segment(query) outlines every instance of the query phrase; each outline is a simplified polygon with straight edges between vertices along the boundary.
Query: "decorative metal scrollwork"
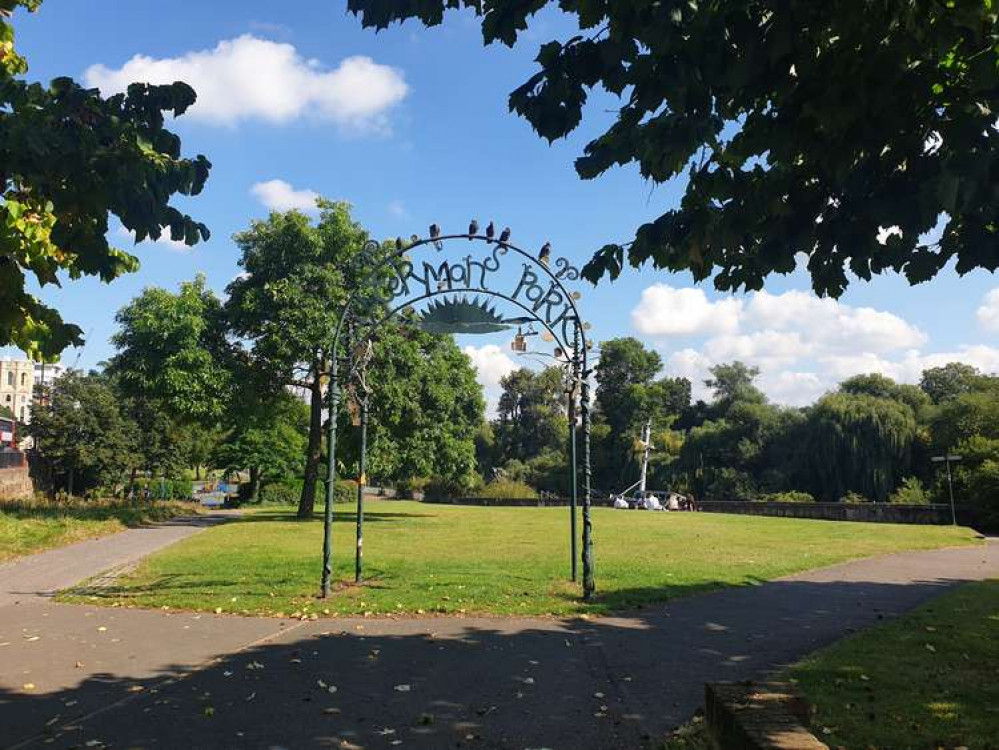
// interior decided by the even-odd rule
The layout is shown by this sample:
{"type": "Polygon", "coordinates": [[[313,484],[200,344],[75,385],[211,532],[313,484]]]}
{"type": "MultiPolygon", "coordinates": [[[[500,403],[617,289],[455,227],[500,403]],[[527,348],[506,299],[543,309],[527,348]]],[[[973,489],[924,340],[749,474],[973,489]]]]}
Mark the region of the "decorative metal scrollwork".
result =
{"type": "Polygon", "coordinates": [[[560,257],[555,260],[556,272],[555,277],[560,280],[565,279],[565,280],[574,281],[580,279],[580,272],[578,268],[574,266],[564,257],[560,257]]]}

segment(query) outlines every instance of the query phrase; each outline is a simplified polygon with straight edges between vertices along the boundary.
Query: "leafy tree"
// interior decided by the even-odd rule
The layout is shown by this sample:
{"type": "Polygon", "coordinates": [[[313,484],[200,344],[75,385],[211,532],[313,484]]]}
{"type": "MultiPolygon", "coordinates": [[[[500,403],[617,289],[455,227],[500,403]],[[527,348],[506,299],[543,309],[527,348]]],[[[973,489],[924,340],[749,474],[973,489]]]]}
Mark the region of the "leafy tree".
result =
{"type": "Polygon", "coordinates": [[[926,393],[918,386],[907,384],[900,384],[888,377],[878,373],[855,375],[843,381],[838,388],[842,392],[857,395],[866,395],[893,400],[908,405],[916,416],[920,415],[930,404],[930,400],[926,393]]]}
{"type": "Polygon", "coordinates": [[[753,383],[760,373],[759,368],[746,365],[738,360],[731,363],[716,365],[710,368],[711,378],[705,380],[705,385],[714,392],[714,412],[724,414],[734,403],[743,402],[764,403],[766,398],[762,391],[753,383]]]}
{"type": "Polygon", "coordinates": [[[228,470],[248,470],[250,477],[250,502],[258,501],[261,484],[265,480],[296,476],[301,472],[302,458],[306,450],[309,421],[309,406],[287,391],[280,391],[276,394],[254,401],[251,393],[243,394],[242,408],[234,412],[235,424],[229,433],[216,446],[211,457],[215,465],[228,470]]]}
{"type": "Polygon", "coordinates": [[[935,405],[954,399],[959,395],[974,390],[976,381],[980,378],[980,374],[976,367],[961,363],[954,362],[941,366],[924,370],[921,377],[920,386],[935,405]]]}
{"type": "Polygon", "coordinates": [[[849,492],[856,492],[880,502],[887,500],[889,494],[908,473],[912,448],[917,432],[917,423],[912,409],[903,403],[864,394],[833,393],[823,397],[809,411],[804,440],[807,471],[811,481],[812,495],[833,502],[849,492]]]}
{"type": "MultiPolygon", "coordinates": [[[[467,488],[475,480],[476,438],[484,421],[485,402],[471,362],[450,336],[431,335],[413,327],[386,325],[377,332],[366,380],[370,386],[369,469],[370,475],[393,481],[428,477],[452,487],[467,488]]],[[[357,462],[359,442],[357,431],[349,429],[345,415],[341,434],[347,438],[340,454],[345,463],[357,462]]]]}
{"type": "Polygon", "coordinates": [[[250,344],[254,369],[275,388],[291,386],[305,390],[311,405],[308,443],[298,517],[308,518],[313,512],[322,453],[322,440],[324,379],[329,373],[333,333],[342,307],[362,270],[356,263],[368,234],[351,218],[349,205],[321,200],[319,221],[315,225],[302,212],[272,213],[267,220],[253,222],[250,228],[234,237],[240,249],[243,273],[229,285],[226,309],[234,334],[250,344]]]}
{"type": "Polygon", "coordinates": [[[221,303],[206,286],[205,277],[200,274],[194,281],[182,283],[177,293],[154,287],[148,288],[116,314],[119,330],[111,338],[118,351],[108,363],[108,372],[114,377],[119,388],[131,398],[157,399],[170,414],[182,420],[208,424],[220,418],[230,403],[234,353],[226,337],[226,324],[221,303]]]}
{"type": "Polygon", "coordinates": [[[524,462],[546,451],[560,451],[565,444],[568,434],[567,408],[563,373],[561,367],[553,366],[537,372],[524,367],[503,377],[500,382],[502,390],[498,404],[498,418],[494,426],[497,441],[506,460],[514,459],[524,462]]]}
{"type": "Polygon", "coordinates": [[[67,346],[82,344],[81,328],[63,321],[58,312],[27,290],[29,276],[40,286],[61,284],[60,278],[98,277],[107,282],[139,268],[135,256],[108,245],[109,213],[140,240],[160,237],[168,228],[171,238],[192,245],[209,237],[208,228],[168,204],[173,194],[196,195],[202,190],[211,166],[204,156],[182,158],[180,139],[164,127],[164,111],[180,116],[195,102],[195,91],[182,82],[157,87],[135,82],[125,93],[103,98],[96,90],[84,89],[69,78],[55,78],[48,87],[19,78],[27,71],[27,62],[14,48],[14,31],[9,19],[16,9],[37,10],[42,0],[0,0],[0,213],[0,255],[7,260],[0,270],[0,292],[5,304],[0,320],[0,345],[15,344],[33,358],[53,358],[67,346]]]}
{"type": "Polygon", "coordinates": [[[33,408],[31,423],[25,428],[35,443],[35,449],[51,471],[54,488],[65,489],[70,495],[97,488],[107,488],[123,481],[138,460],[136,452],[138,436],[133,425],[122,413],[118,396],[107,379],[96,375],[83,375],[74,371],[69,371],[50,385],[43,386],[44,392],[33,408]]]}
{"type": "Polygon", "coordinates": [[[595,368],[597,421],[608,425],[607,444],[596,451],[596,474],[598,482],[616,485],[626,482],[626,477],[637,476],[637,465],[642,448],[637,444],[646,422],[651,419],[656,431],[667,430],[690,404],[691,383],[685,378],[665,378],[654,380],[662,365],[661,357],[633,337],[610,340],[602,344],[600,358],[595,368]]]}
{"type": "Polygon", "coordinates": [[[999,266],[995,230],[999,209],[992,193],[999,138],[994,126],[999,105],[995,8],[990,0],[856,2],[677,0],[347,0],[366,27],[382,28],[411,17],[436,26],[448,8],[471,8],[482,17],[483,41],[513,45],[539,10],[550,5],[576,17],[581,33],[542,45],[537,59],[540,69],[510,95],[509,105],[549,141],[564,137],[580,125],[591,90],[602,89],[622,100],[613,123],[587,145],[575,168],[582,178],[595,178],[615,166],[636,163],[644,178],[661,183],[686,174],[686,190],[679,206],[638,229],[632,242],[604,246],[583,272],[591,280],[619,273],[626,259],[634,266],[651,260],[657,268],[691,272],[696,280],[713,279],[717,289],[761,288],[767,274],[793,271],[797,253],[806,253],[815,291],[836,296],[846,288],[850,271],[863,279],[891,269],[903,272],[911,283],[925,281],[954,259],[959,272],[999,266]],[[927,246],[919,242],[943,213],[950,217],[938,242],[927,246]],[[882,226],[899,230],[879,243],[882,226]]]}

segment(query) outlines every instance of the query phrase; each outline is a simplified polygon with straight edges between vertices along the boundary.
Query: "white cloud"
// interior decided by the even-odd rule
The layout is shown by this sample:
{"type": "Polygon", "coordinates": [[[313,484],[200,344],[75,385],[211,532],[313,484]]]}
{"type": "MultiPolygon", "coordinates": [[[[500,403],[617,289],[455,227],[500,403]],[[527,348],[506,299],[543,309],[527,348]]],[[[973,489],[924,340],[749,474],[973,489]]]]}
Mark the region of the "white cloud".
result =
{"type": "Polygon", "coordinates": [[[977,310],[977,318],[981,326],[987,330],[995,332],[999,332],[999,286],[988,292],[983,299],[981,306],[977,310]]]}
{"type": "Polygon", "coordinates": [[[257,183],[252,186],[251,192],[263,205],[272,210],[282,212],[296,209],[308,213],[317,213],[318,209],[316,204],[319,194],[311,189],[295,189],[288,182],[278,179],[273,179],[268,181],[257,183]]]}
{"type": "Polygon", "coordinates": [[[410,214],[402,200],[392,200],[387,207],[388,213],[392,216],[399,219],[406,219],[410,218],[410,214]]]}
{"type": "Polygon", "coordinates": [[[463,351],[470,359],[477,372],[480,383],[485,387],[498,386],[501,378],[518,369],[518,365],[496,344],[488,344],[478,347],[469,345],[464,347],[463,351]]]}
{"type": "Polygon", "coordinates": [[[782,370],[762,373],[757,384],[775,402],[792,406],[804,406],[812,403],[828,389],[828,385],[817,373],[782,370]]]}
{"type": "Polygon", "coordinates": [[[137,54],[118,69],[99,64],[88,67],[83,76],[88,85],[98,87],[106,95],[123,91],[132,82],[163,84],[180,80],[189,83],[198,94],[198,101],[189,111],[189,117],[214,125],[232,126],[244,120],[259,120],[279,124],[303,117],[311,117],[332,122],[353,131],[386,130],[388,111],[408,94],[408,87],[400,70],[380,64],[365,56],[353,56],[343,59],[335,69],[328,70],[317,60],[303,58],[293,45],[271,41],[248,34],[219,42],[214,49],[189,52],[179,57],[161,59],[137,54]]]}
{"type": "Polygon", "coordinates": [[[193,251],[194,247],[188,245],[184,242],[171,239],[170,234],[170,229],[167,227],[162,228],[161,236],[155,240],[148,238],[139,243],[135,243],[135,233],[119,225],[116,231],[117,236],[130,240],[133,244],[144,245],[157,245],[171,250],[175,252],[186,253],[193,251]]]}
{"type": "Polygon", "coordinates": [[[477,379],[483,387],[487,405],[487,415],[491,417],[495,414],[500,394],[500,379],[520,367],[506,354],[502,348],[494,344],[487,344],[479,347],[468,345],[463,348],[463,352],[468,356],[477,372],[477,379]]]}
{"type": "MultiPolygon", "coordinates": [[[[966,362],[985,372],[999,372],[999,348],[985,345],[965,345],[946,351],[927,351],[928,337],[921,329],[893,313],[868,307],[857,307],[797,290],[778,294],[759,292],[748,295],[745,300],[712,301],[698,289],[683,290],[657,285],[648,288],[633,313],[633,322],[640,331],[661,337],[656,345],[666,352],[666,373],[691,379],[695,398],[711,397],[703,383],[713,365],[738,359],[761,369],[758,384],[774,402],[792,405],[807,405],[844,379],[859,374],[879,372],[900,382],[917,383],[923,370],[955,361],[966,362]],[[671,337],[686,336],[701,333],[701,342],[670,352],[671,337]],[[685,323],[677,323],[672,318],[685,312],[685,323]]],[[[986,295],[977,316],[984,327],[999,331],[999,287],[986,295]]]]}
{"type": "Polygon", "coordinates": [[[632,312],[632,324],[642,333],[653,336],[678,336],[711,333],[729,333],[737,330],[739,318],[742,311],[742,302],[733,298],[710,301],[700,288],[677,288],[664,284],[655,284],[645,289],[638,305],[632,312]]]}
{"type": "Polygon", "coordinates": [[[799,330],[812,348],[842,351],[887,351],[921,346],[928,340],[924,332],[893,313],[866,307],[853,307],[829,298],[820,298],[811,293],[794,291],[774,295],[764,291],[753,294],[746,307],[746,313],[741,323],[747,327],[759,330],[799,330]]]}

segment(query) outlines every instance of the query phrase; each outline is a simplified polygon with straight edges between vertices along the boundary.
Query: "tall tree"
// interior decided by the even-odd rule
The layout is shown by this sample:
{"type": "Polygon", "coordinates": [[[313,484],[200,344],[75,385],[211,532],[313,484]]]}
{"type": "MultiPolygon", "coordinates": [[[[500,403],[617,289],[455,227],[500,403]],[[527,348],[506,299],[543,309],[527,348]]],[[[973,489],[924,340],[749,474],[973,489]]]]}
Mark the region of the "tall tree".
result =
{"type": "Polygon", "coordinates": [[[275,388],[294,386],[307,392],[310,404],[310,424],[303,485],[298,511],[299,518],[309,518],[313,513],[322,453],[322,440],[324,379],[330,371],[331,343],[340,311],[363,270],[357,261],[368,235],[351,217],[349,204],[320,200],[320,216],[316,224],[301,212],[272,213],[266,221],[254,221],[249,229],[234,236],[241,253],[242,273],[229,285],[226,309],[234,334],[250,343],[254,368],[275,388]]]}
{"type": "Polygon", "coordinates": [[[183,420],[208,424],[220,418],[229,405],[232,387],[232,369],[235,353],[226,336],[226,323],[220,301],[206,286],[205,277],[199,274],[194,281],[182,283],[176,294],[161,288],[149,287],[116,314],[119,330],[111,337],[117,352],[109,361],[107,370],[115,379],[119,388],[132,399],[157,399],[172,416],[183,420]]]}
{"type": "MultiPolygon", "coordinates": [[[[450,336],[433,335],[412,327],[387,324],[377,332],[366,380],[371,389],[368,470],[373,477],[391,481],[432,478],[456,487],[469,487],[473,480],[476,463],[475,440],[485,419],[485,405],[481,389],[470,361],[450,336]]],[[[345,462],[357,462],[359,442],[356,430],[348,430],[345,415],[343,435],[348,436],[342,457],[345,462]]]]}
{"type": "Polygon", "coordinates": [[[730,363],[719,364],[710,368],[711,377],[705,380],[705,385],[713,392],[715,412],[724,414],[735,402],[743,402],[764,403],[766,398],[762,391],[754,383],[760,372],[759,368],[747,365],[739,361],[734,361],[730,363]]]}
{"type": "Polygon", "coordinates": [[[940,404],[953,399],[963,393],[968,393],[975,389],[975,385],[980,376],[979,371],[973,366],[956,362],[952,362],[945,365],[924,370],[921,376],[920,386],[934,404],[940,404]]]}
{"type": "Polygon", "coordinates": [[[123,481],[137,461],[138,438],[134,426],[122,413],[121,400],[107,379],[98,375],[86,375],[70,370],[51,384],[43,387],[46,392],[36,402],[32,412],[32,422],[25,428],[35,443],[35,449],[51,470],[54,487],[74,494],[100,487],[108,488],[123,481]]]}
{"type": "Polygon", "coordinates": [[[930,398],[920,387],[910,384],[900,384],[880,373],[871,373],[854,376],[843,381],[838,389],[842,392],[857,395],[866,395],[894,400],[907,405],[912,409],[915,416],[919,416],[930,404],[930,398]]]}
{"type": "Polygon", "coordinates": [[[22,80],[28,62],[14,49],[14,33],[10,18],[16,9],[37,10],[42,0],[0,0],[0,254],[6,261],[0,268],[0,289],[4,303],[0,321],[0,345],[14,344],[34,358],[53,358],[67,346],[83,343],[80,327],[63,321],[57,310],[44,304],[29,288],[28,277],[42,287],[89,275],[108,282],[139,267],[135,256],[111,246],[107,239],[110,213],[139,241],[169,232],[171,238],[192,245],[209,237],[208,228],[168,204],[173,194],[196,195],[202,190],[211,166],[205,157],[182,158],[180,139],[164,127],[164,111],[179,117],[195,102],[195,91],[182,82],[157,87],[135,82],[125,93],[105,98],[65,77],[54,79],[48,87],[22,80]]]}
{"type": "Polygon", "coordinates": [[[505,460],[529,461],[545,451],[558,451],[565,442],[568,431],[568,425],[564,376],[561,367],[553,366],[539,371],[523,368],[516,370],[501,378],[500,384],[502,389],[497,408],[497,420],[494,427],[496,438],[505,460]]]}
{"type": "Polygon", "coordinates": [[[482,17],[483,41],[513,45],[542,7],[556,7],[575,17],[581,33],[542,45],[537,59],[540,69],[510,95],[509,105],[549,141],[564,137],[580,126],[591,90],[602,89],[622,100],[611,126],[587,145],[575,168],[582,178],[595,178],[615,166],[636,163],[643,176],[658,183],[686,175],[686,189],[680,205],[638,229],[632,242],[611,244],[601,249],[583,272],[591,280],[617,275],[626,262],[691,273],[697,281],[712,278],[717,289],[761,288],[767,274],[791,272],[804,252],[815,291],[838,296],[847,286],[850,273],[865,279],[890,269],[903,272],[911,284],[927,280],[953,260],[959,272],[998,268],[999,206],[994,191],[999,135],[994,126],[999,107],[997,23],[993,0],[878,2],[790,0],[661,0],[347,0],[364,25],[380,29],[411,17],[435,26],[450,8],[469,8],[482,17]],[[927,245],[920,240],[945,215],[940,239],[927,245]]]}

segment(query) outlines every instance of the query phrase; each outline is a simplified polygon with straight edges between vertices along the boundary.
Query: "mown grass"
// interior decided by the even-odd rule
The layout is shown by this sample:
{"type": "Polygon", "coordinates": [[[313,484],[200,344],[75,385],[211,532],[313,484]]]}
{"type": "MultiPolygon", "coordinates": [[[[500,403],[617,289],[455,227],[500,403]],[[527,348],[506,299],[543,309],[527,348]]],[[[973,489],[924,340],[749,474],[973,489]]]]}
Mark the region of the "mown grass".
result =
{"type": "Polygon", "coordinates": [[[999,580],[968,584],[938,598],[899,619],[844,640],[817,653],[790,671],[814,706],[813,731],[831,747],[868,748],[999,748],[999,580]]]}
{"type": "Polygon", "coordinates": [[[144,502],[92,501],[76,499],[62,502],[37,501],[33,500],[0,502],[0,563],[28,554],[88,539],[100,537],[149,522],[164,520],[193,510],[188,506],[171,502],[144,502]]]}
{"type": "Polygon", "coordinates": [[[444,613],[548,614],[601,613],[637,607],[714,587],[751,584],[848,559],[896,551],[976,543],[972,532],[964,528],[901,526],[703,514],[630,512],[596,508],[594,514],[597,596],[591,603],[580,602],[578,585],[569,582],[569,518],[567,508],[483,508],[369,500],[364,544],[366,581],[361,587],[353,585],[354,535],[353,508],[337,505],[334,531],[335,595],[324,603],[315,600],[320,578],[322,525],[320,519],[296,521],[291,508],[256,511],[235,522],[210,529],[149,558],[117,586],[93,591],[78,587],[68,599],[129,605],[258,614],[327,613],[331,614],[444,613]]]}

